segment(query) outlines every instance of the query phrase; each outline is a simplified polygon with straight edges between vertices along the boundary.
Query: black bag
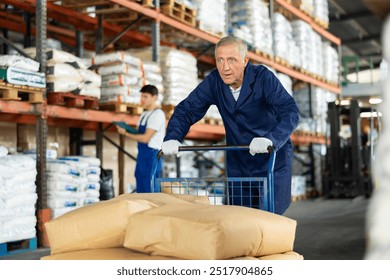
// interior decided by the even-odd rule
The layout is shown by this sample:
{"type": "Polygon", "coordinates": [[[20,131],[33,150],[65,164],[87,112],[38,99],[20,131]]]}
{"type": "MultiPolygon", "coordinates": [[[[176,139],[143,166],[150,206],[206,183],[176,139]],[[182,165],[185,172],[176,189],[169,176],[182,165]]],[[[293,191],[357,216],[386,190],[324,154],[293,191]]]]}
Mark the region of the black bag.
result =
{"type": "Polygon", "coordinates": [[[100,200],[108,200],[114,197],[114,193],[113,174],[113,170],[105,169],[101,168],[100,183],[100,200]]]}

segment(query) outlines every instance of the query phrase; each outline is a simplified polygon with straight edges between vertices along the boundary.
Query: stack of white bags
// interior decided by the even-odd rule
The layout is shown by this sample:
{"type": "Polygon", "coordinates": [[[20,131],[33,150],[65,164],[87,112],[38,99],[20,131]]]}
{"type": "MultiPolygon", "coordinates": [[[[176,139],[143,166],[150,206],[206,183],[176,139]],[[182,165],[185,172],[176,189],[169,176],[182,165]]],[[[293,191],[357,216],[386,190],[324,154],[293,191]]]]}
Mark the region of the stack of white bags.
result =
{"type": "Polygon", "coordinates": [[[8,155],[8,150],[4,147],[0,145],[0,244],[3,243],[34,238],[36,235],[36,225],[35,206],[37,199],[35,180],[37,175],[36,166],[36,161],[31,157],[23,155],[8,155]]]}
{"type": "Polygon", "coordinates": [[[47,177],[48,199],[48,205],[52,211],[52,218],[55,218],[63,214],[80,207],[86,205],[99,201],[100,192],[100,161],[98,158],[83,156],[68,156],[47,162],[47,177]]]}
{"type": "Polygon", "coordinates": [[[98,72],[102,77],[102,91],[101,102],[118,101],[126,103],[138,104],[140,100],[140,90],[144,83],[142,67],[142,61],[138,58],[125,51],[117,51],[97,55],[92,59],[92,63],[98,66],[98,72]]]}

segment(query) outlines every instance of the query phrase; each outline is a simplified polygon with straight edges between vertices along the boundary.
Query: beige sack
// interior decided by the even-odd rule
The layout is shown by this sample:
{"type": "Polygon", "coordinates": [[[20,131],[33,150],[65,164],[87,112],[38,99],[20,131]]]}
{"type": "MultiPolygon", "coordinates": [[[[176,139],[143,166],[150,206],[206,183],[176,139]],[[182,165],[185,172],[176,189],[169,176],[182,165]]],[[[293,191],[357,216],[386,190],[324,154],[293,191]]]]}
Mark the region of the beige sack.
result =
{"type": "MultiPolygon", "coordinates": [[[[189,198],[181,199],[171,195],[162,193],[135,193],[133,194],[124,194],[110,200],[97,202],[93,204],[82,207],[63,215],[45,224],[46,229],[52,254],[56,254],[66,252],[80,250],[101,248],[122,247],[123,243],[127,219],[131,214],[151,208],[173,203],[190,204],[189,198]]],[[[196,201],[195,197],[192,201],[196,201]]]]}
{"type": "Polygon", "coordinates": [[[121,247],[123,243],[125,230],[129,215],[141,211],[158,206],[145,200],[115,200],[110,200],[97,202],[77,209],[67,213],[55,219],[45,223],[45,227],[51,250],[51,254],[55,254],[79,250],[100,248],[121,247]]]}
{"type": "Polygon", "coordinates": [[[121,247],[123,248],[113,248],[95,249],[69,252],[41,257],[41,260],[177,260],[177,258],[160,256],[152,255],[141,253],[131,250],[121,247]]]}
{"type": "Polygon", "coordinates": [[[295,237],[296,221],[279,215],[260,210],[238,206],[187,204],[171,204],[132,215],[129,219],[126,231],[124,246],[130,249],[150,254],[170,256],[186,259],[226,259],[243,256],[261,256],[281,253],[292,251],[295,237]]]}
{"type": "Polygon", "coordinates": [[[184,203],[182,204],[196,203],[200,203],[204,204],[205,198],[189,195],[173,195],[165,193],[133,193],[129,194],[123,194],[113,199],[118,200],[126,200],[141,199],[146,200],[159,206],[175,203],[174,204],[184,203]]]}

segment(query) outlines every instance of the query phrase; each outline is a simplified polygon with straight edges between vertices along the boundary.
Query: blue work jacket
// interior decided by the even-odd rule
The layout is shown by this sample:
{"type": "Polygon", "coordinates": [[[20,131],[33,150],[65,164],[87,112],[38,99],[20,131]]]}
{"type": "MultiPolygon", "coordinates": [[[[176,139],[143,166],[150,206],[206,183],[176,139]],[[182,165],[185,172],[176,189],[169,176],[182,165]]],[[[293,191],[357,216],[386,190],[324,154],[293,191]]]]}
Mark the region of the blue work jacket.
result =
{"type": "MultiPolygon", "coordinates": [[[[275,212],[281,214],[290,206],[291,197],[292,155],[293,149],[290,136],[299,122],[299,111],[295,101],[284,88],[278,79],[272,72],[262,65],[254,65],[249,63],[245,69],[243,82],[238,100],[236,102],[229,87],[224,83],[217,70],[212,71],[183,101],[179,103],[169,121],[164,141],[175,139],[182,142],[189,130],[190,126],[200,120],[206,113],[210,105],[216,104],[222,117],[226,133],[226,145],[249,145],[254,137],[265,137],[271,140],[277,152],[276,156],[274,177],[275,195],[275,212]]],[[[229,177],[250,177],[265,176],[267,171],[268,155],[260,154],[253,156],[247,151],[228,151],[227,156],[227,172],[229,177]]]]}

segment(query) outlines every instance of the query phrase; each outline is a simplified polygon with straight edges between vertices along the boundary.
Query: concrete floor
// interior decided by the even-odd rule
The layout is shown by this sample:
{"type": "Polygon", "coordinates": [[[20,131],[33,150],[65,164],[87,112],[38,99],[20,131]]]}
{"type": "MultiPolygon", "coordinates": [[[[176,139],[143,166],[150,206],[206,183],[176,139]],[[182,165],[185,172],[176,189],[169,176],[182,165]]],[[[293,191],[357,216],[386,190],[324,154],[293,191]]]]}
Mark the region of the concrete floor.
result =
{"type": "MultiPolygon", "coordinates": [[[[365,217],[369,199],[362,197],[358,197],[353,199],[327,199],[321,198],[304,200],[293,202],[284,215],[290,218],[297,220],[297,229],[294,250],[303,255],[306,260],[360,260],[364,258],[365,246],[365,217]]],[[[11,260],[37,260],[50,253],[49,249],[42,248],[30,252],[0,257],[0,260],[4,259],[11,260]]]]}
{"type": "Polygon", "coordinates": [[[296,239],[294,245],[294,250],[303,255],[306,260],[363,260],[365,251],[365,224],[366,212],[369,200],[363,197],[359,197],[352,199],[327,199],[321,198],[310,200],[303,200],[292,203],[290,207],[284,215],[297,221],[296,239]]]}

